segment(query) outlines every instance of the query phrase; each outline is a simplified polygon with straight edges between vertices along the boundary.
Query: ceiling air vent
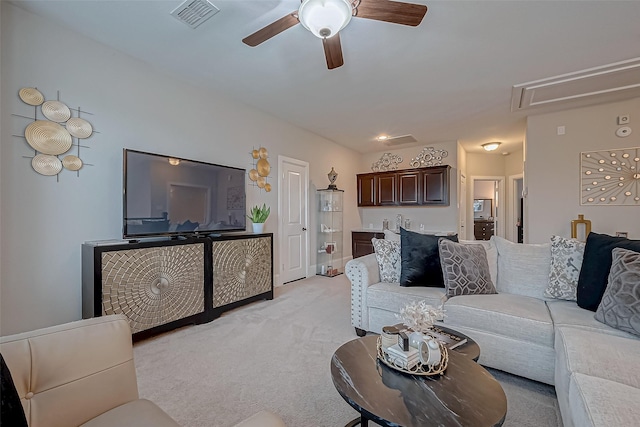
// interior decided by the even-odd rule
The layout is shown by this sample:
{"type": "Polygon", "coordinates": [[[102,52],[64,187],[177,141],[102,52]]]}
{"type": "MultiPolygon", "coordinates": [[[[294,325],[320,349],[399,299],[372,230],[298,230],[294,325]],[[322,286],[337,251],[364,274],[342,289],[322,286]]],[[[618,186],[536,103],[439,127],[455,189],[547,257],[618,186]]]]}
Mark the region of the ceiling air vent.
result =
{"type": "Polygon", "coordinates": [[[175,18],[192,28],[196,28],[214,15],[219,12],[219,9],[207,0],[186,0],[170,13],[175,18]]]}
{"type": "Polygon", "coordinates": [[[387,146],[395,146],[403,144],[413,143],[417,142],[417,139],[412,135],[402,135],[404,136],[392,137],[389,138],[383,143],[387,146]]]}
{"type": "Polygon", "coordinates": [[[511,108],[512,112],[538,107],[563,104],[571,101],[575,102],[579,100],[590,101],[609,102],[637,96],[640,94],[640,57],[628,60],[549,78],[516,85],[512,89],[512,99],[511,108]]]}

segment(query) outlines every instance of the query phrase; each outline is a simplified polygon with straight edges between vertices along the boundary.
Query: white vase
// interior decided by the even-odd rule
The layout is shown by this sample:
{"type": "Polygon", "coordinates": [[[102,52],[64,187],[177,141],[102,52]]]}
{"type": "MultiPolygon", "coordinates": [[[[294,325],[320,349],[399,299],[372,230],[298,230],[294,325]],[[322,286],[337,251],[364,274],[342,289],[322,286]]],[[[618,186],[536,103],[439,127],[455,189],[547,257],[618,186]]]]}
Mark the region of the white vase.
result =
{"type": "Polygon", "coordinates": [[[253,223],[253,233],[259,234],[263,233],[264,227],[264,223],[253,223]]]}

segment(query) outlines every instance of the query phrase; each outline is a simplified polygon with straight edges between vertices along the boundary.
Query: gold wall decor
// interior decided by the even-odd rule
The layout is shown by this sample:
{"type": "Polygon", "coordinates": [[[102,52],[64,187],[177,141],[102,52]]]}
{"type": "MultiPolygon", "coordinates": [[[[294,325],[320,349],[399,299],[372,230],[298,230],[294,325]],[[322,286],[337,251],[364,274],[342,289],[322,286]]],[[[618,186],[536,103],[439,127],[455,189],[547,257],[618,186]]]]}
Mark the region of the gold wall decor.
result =
{"type": "Polygon", "coordinates": [[[440,149],[437,150],[433,147],[425,147],[416,157],[411,159],[411,167],[415,168],[422,167],[426,167],[442,165],[442,159],[448,156],[448,151],[440,149]]]}
{"type": "Polygon", "coordinates": [[[265,191],[270,192],[272,188],[271,184],[267,180],[271,170],[271,167],[268,160],[268,153],[267,148],[261,147],[258,149],[252,149],[251,155],[253,160],[251,169],[248,174],[252,184],[265,191]]]}
{"type": "Polygon", "coordinates": [[[60,93],[57,100],[45,100],[44,95],[35,87],[23,87],[18,92],[19,98],[26,104],[33,107],[33,115],[29,116],[17,114],[13,114],[13,116],[31,120],[31,123],[27,125],[23,135],[13,135],[16,137],[23,138],[34,151],[33,156],[22,156],[31,159],[32,168],[41,175],[58,177],[59,173],[65,169],[76,172],[77,176],[84,165],[93,166],[80,160],[80,148],[90,148],[80,143],[80,139],[87,139],[95,133],[91,124],[80,115],[90,113],[79,108],[70,108],[64,103],[59,100],[60,93]],[[74,154],[68,153],[74,146],[76,149],[74,154]],[[60,159],[63,154],[64,158],[60,159]]]}
{"type": "Polygon", "coordinates": [[[582,152],[581,157],[580,182],[581,182],[580,195],[581,205],[619,205],[640,206],[640,147],[632,147],[628,148],[582,152]]]}
{"type": "Polygon", "coordinates": [[[584,214],[579,214],[577,219],[571,221],[571,238],[578,239],[584,242],[591,231],[591,221],[584,219],[584,214]],[[579,228],[583,228],[583,233],[580,232],[579,228]],[[585,227],[579,227],[583,225],[585,227]]]}

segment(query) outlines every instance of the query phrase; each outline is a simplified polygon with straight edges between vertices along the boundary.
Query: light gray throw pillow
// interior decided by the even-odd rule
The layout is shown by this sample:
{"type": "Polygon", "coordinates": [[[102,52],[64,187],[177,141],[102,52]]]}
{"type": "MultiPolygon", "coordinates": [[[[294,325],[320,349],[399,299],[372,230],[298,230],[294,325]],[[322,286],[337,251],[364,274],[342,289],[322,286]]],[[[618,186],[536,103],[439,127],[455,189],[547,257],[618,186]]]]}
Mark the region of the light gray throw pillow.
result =
{"type": "Polygon", "coordinates": [[[445,289],[448,296],[483,294],[495,294],[496,290],[491,278],[486,252],[483,246],[479,244],[463,244],[454,242],[447,239],[440,239],[438,243],[440,260],[442,268],[445,289]]]}
{"type": "Polygon", "coordinates": [[[550,264],[551,256],[550,243],[540,244],[517,244],[497,236],[492,236],[491,240],[495,242],[498,252],[498,277],[496,288],[499,293],[508,293],[544,299],[544,292],[548,285],[550,270],[550,264]]]}
{"type": "Polygon", "coordinates": [[[578,281],[582,264],[585,246],[585,243],[574,239],[570,239],[559,236],[551,236],[551,264],[549,278],[549,284],[544,293],[544,297],[566,300],[576,301],[578,281]]]}
{"type": "Polygon", "coordinates": [[[400,283],[401,263],[400,241],[396,241],[372,238],[376,258],[378,263],[380,274],[380,281],[387,283],[400,283]]]}
{"type": "Polygon", "coordinates": [[[640,336],[640,253],[622,248],[613,248],[612,253],[612,263],[605,292],[595,314],[595,319],[614,328],[640,336]]]}

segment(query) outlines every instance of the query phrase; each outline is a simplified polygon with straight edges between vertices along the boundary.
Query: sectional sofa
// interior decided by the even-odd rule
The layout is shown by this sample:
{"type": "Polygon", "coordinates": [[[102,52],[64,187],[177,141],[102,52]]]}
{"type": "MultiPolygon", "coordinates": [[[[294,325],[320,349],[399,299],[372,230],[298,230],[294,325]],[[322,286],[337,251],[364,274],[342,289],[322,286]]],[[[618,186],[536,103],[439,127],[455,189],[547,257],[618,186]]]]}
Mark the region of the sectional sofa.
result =
{"type": "Polygon", "coordinates": [[[423,300],[434,306],[443,305],[445,312],[443,324],[470,336],[480,345],[481,355],[478,362],[486,366],[555,386],[564,426],[636,426],[640,417],[640,342],[639,336],[609,326],[596,320],[592,311],[581,308],[573,301],[548,298],[550,274],[568,275],[561,269],[571,269],[575,256],[559,266],[553,263],[550,244],[516,244],[494,237],[490,241],[461,243],[483,245],[491,279],[498,293],[447,297],[445,288],[424,286],[401,286],[397,283],[381,282],[381,268],[375,254],[351,260],[345,265],[346,274],[351,282],[351,320],[358,336],[368,332],[380,333],[383,326],[398,323],[397,314],[404,305],[412,301],[423,300]]]}

